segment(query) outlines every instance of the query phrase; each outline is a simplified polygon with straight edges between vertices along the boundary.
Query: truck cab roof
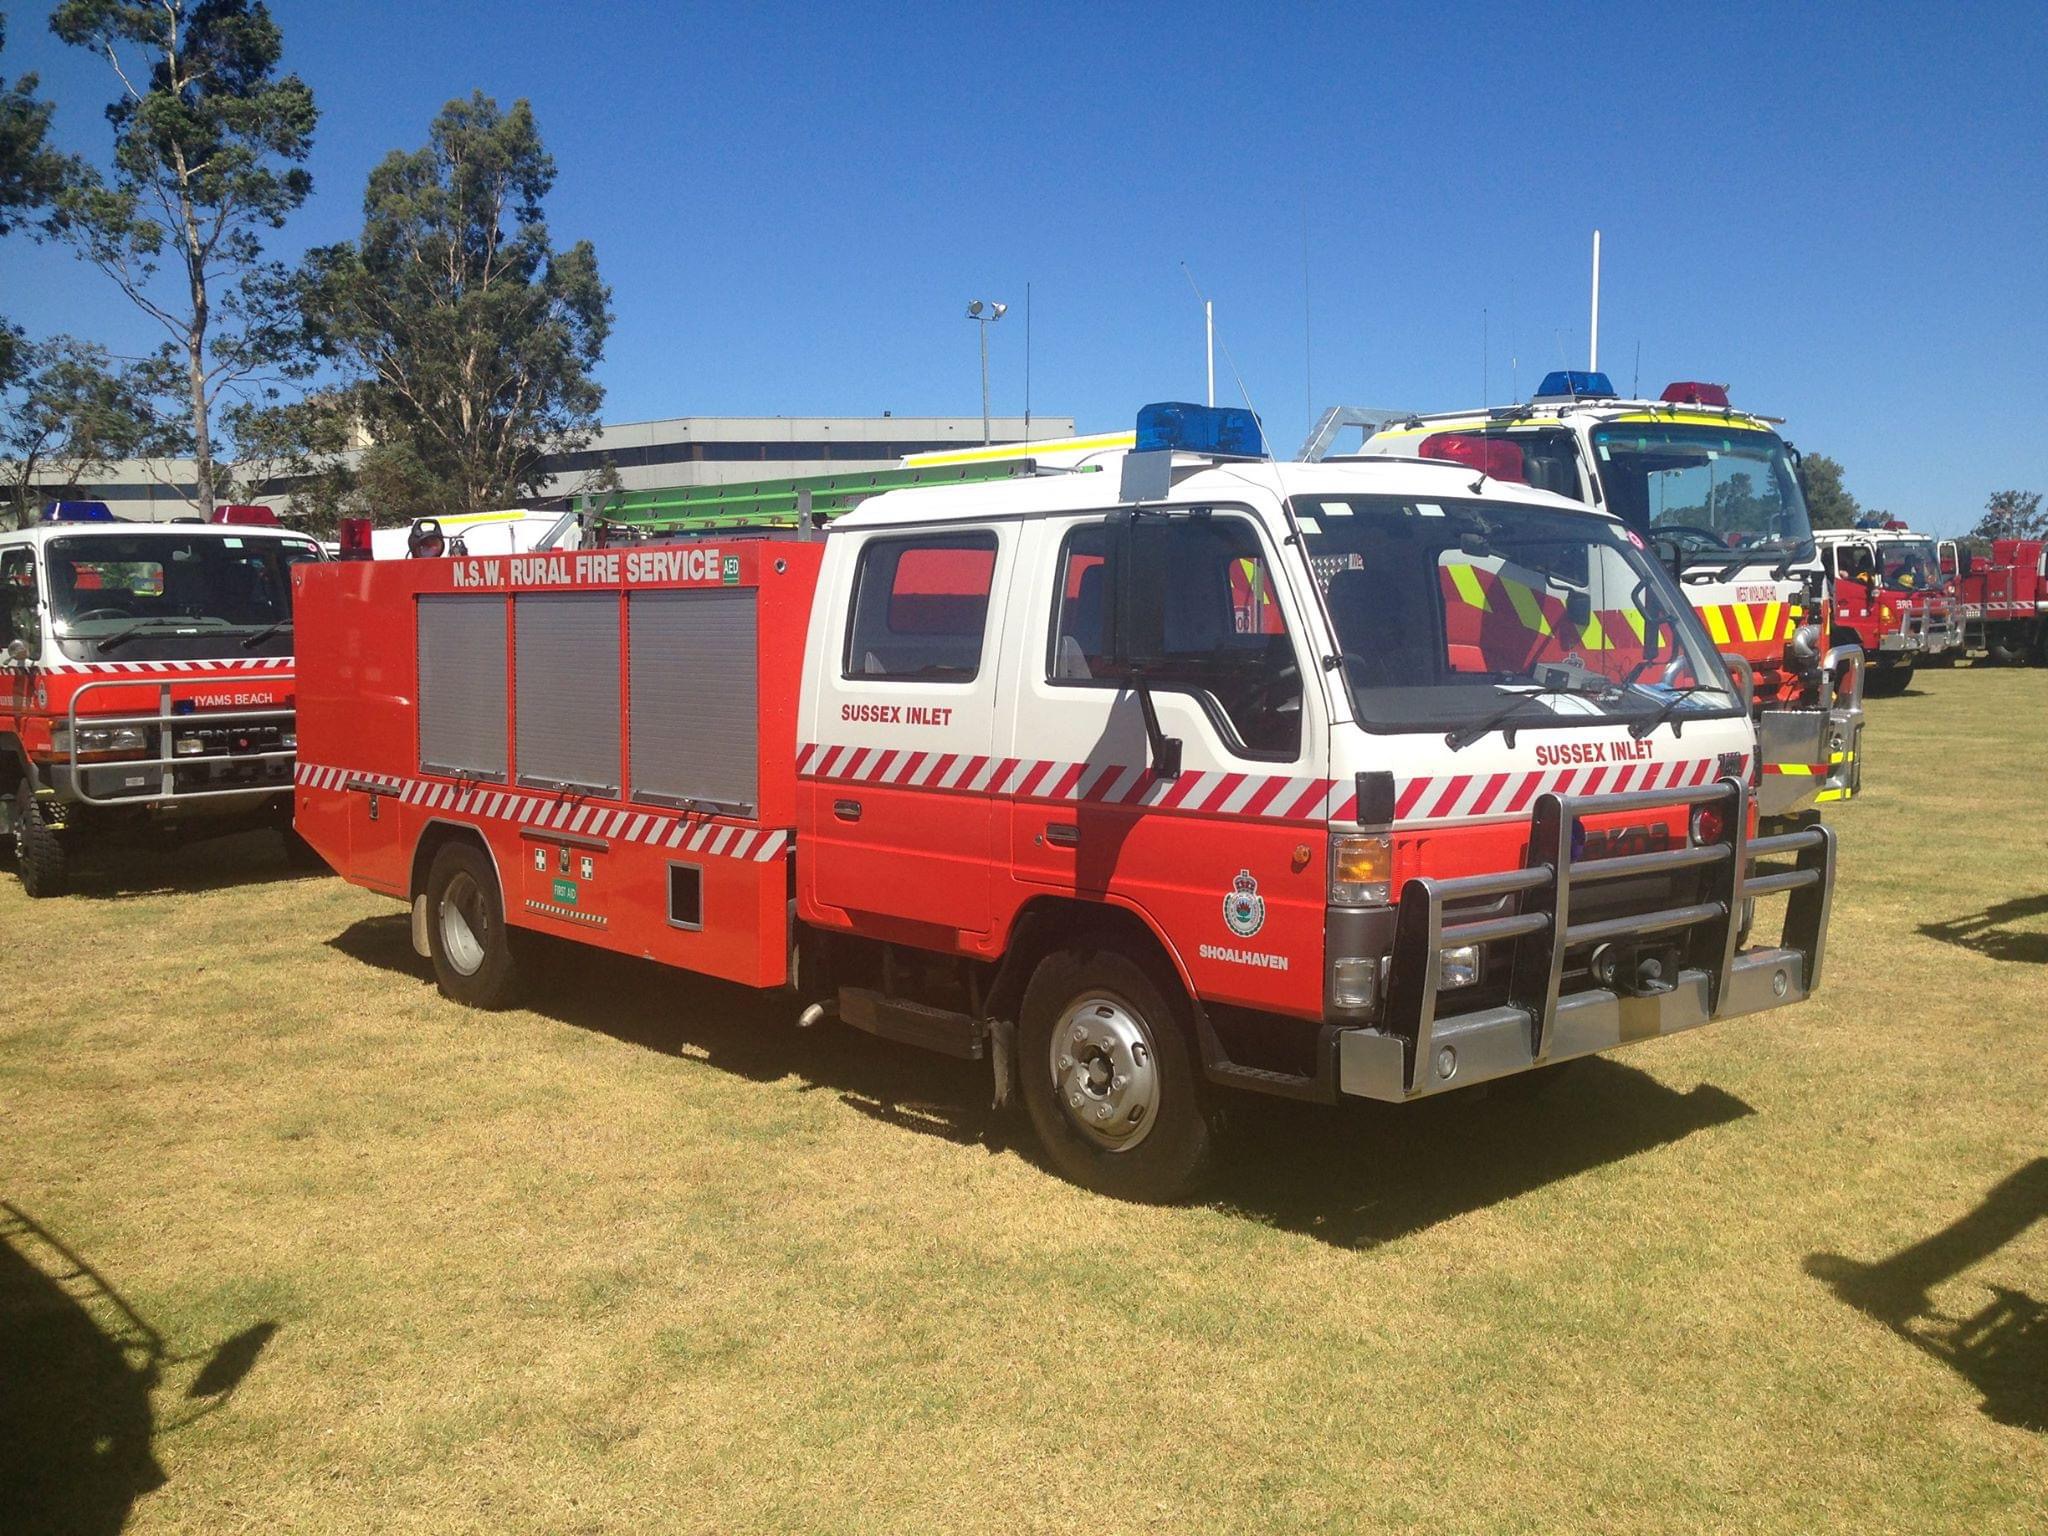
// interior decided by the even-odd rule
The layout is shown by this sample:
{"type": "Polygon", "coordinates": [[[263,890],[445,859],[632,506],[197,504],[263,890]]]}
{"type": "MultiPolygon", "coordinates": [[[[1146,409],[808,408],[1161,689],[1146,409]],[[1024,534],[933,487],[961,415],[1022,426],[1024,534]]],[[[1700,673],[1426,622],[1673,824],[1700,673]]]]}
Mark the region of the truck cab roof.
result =
{"type": "MultiPolygon", "coordinates": [[[[1620,521],[1607,512],[1566,497],[1478,475],[1471,467],[1443,461],[1375,457],[1316,463],[1264,460],[1222,460],[1177,453],[1173,461],[1170,494],[1161,501],[1272,504],[1276,499],[1321,495],[1374,495],[1414,499],[1443,498],[1539,507],[1610,522],[1620,521]]],[[[1098,511],[1124,503],[1120,490],[1125,453],[1112,452],[1073,472],[1028,474],[1005,480],[892,491],[872,497],[832,525],[850,530],[971,519],[1047,516],[1098,511]]]]}
{"type": "Polygon", "coordinates": [[[96,538],[131,537],[152,532],[174,534],[181,537],[217,537],[241,540],[280,540],[317,545],[319,541],[313,534],[297,529],[258,524],[230,524],[119,520],[115,521],[65,521],[33,524],[19,529],[0,531],[0,544],[22,544],[39,545],[55,538],[96,538]]]}

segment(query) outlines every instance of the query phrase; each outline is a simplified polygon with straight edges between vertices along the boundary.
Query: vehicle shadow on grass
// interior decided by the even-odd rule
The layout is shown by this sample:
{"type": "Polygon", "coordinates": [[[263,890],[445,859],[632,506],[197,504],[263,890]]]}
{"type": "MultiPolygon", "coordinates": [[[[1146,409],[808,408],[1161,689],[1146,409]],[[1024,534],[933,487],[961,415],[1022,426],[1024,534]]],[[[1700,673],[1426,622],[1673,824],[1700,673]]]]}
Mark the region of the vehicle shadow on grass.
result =
{"type": "MultiPolygon", "coordinates": [[[[1753,1113],[1743,1100],[1707,1084],[1681,1092],[1622,1062],[1599,1057],[1493,1089],[1473,1089],[1411,1105],[1305,1106],[1246,1094],[1229,1095],[1220,1173],[1205,1198],[1214,1207],[1350,1249],[1382,1243],[1753,1113]]],[[[546,944],[527,1006],[547,1017],[667,1054],[684,1054],[760,1082],[793,1077],[878,1121],[963,1145],[1013,1152],[1046,1168],[1021,1110],[993,1110],[987,1064],[950,1060],[833,1024],[798,1031],[788,1001],[582,946],[546,944]]],[[[405,916],[361,919],[329,943],[346,956],[433,985],[431,965],[413,953],[405,916]]]]}
{"type": "MultiPolygon", "coordinates": [[[[963,1145],[986,1144],[993,1151],[1003,1147],[1000,1119],[991,1109],[987,1064],[958,1061],[868,1035],[833,1022],[804,1031],[795,1027],[796,1006],[790,999],[579,944],[536,938],[523,1007],[557,1022],[606,1035],[664,1055],[687,1056],[753,1081],[770,1082],[796,1077],[809,1092],[835,1091],[847,1106],[879,1120],[963,1145]]],[[[360,919],[328,942],[334,949],[359,961],[434,985],[432,965],[413,952],[405,914],[360,919]]]]}
{"type": "Polygon", "coordinates": [[[1838,1298],[1887,1326],[1900,1337],[1956,1370],[1982,1395],[1984,1413],[1998,1422],[2048,1434],[2048,1304],[2024,1292],[1989,1282],[1983,1288],[1989,1298],[1974,1312],[1959,1316],[1938,1310],[1929,1292],[1986,1259],[2048,1215],[2048,1157],[2034,1159],[1994,1187],[1975,1208],[1940,1230],[1881,1260],[1867,1264],[1827,1252],[1807,1258],[1806,1272],[1828,1283],[1838,1298]]]}
{"type": "Polygon", "coordinates": [[[1212,1193],[1213,1204],[1350,1250],[1373,1247],[1753,1114],[1743,1099],[1707,1083],[1682,1092],[1621,1061],[1595,1056],[1499,1083],[1400,1106],[1350,1101],[1308,1115],[1278,1100],[1240,1098],[1230,1102],[1230,1143],[1212,1193]]]}
{"type": "Polygon", "coordinates": [[[2048,893],[1994,904],[1977,913],[1920,925],[1918,931],[1922,935],[1972,950],[1995,960],[2048,965],[2048,931],[2015,927],[2024,920],[2048,916],[2048,893]]]}
{"type": "Polygon", "coordinates": [[[88,850],[74,863],[69,894],[84,900],[114,902],[281,884],[331,876],[325,864],[296,862],[285,850],[283,839],[274,831],[258,830],[186,843],[146,840],[88,850]]]}
{"type": "Polygon", "coordinates": [[[157,1424],[152,1399],[167,1370],[201,1357],[170,1352],[164,1339],[95,1268],[43,1225],[12,1202],[0,1200],[0,1518],[9,1532],[113,1533],[122,1529],[136,1500],[167,1482],[153,1450],[156,1439],[224,1406],[254,1365],[277,1325],[266,1320],[236,1334],[206,1354],[200,1370],[183,1395],[189,1406],[170,1424],[157,1424]]]}

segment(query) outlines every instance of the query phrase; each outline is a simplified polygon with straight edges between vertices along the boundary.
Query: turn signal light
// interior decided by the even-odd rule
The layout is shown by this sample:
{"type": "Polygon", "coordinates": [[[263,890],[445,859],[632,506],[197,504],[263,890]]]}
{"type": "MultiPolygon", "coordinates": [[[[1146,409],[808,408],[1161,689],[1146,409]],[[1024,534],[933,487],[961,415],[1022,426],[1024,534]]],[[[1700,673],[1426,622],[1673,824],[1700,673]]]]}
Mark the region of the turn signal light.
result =
{"type": "Polygon", "coordinates": [[[1722,811],[1715,805],[1702,805],[1695,810],[1691,819],[1692,842],[1696,845],[1707,845],[1725,841],[1727,829],[1726,819],[1722,811]]]}
{"type": "Polygon", "coordinates": [[[1329,862],[1331,903],[1340,906],[1386,905],[1390,900],[1392,856],[1390,835],[1385,833],[1339,833],[1332,836],[1329,862]]]}

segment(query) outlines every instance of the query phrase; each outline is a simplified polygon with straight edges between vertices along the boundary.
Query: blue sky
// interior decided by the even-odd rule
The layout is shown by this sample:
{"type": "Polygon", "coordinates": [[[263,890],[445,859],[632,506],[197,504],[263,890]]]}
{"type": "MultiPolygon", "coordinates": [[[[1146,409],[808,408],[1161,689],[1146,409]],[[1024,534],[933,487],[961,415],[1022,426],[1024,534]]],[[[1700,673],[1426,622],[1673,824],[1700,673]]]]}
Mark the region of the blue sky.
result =
{"type": "MultiPolygon", "coordinates": [[[[556,240],[592,239],[618,316],[602,372],[612,421],[682,414],[977,413],[978,369],[967,298],[1013,305],[990,336],[996,410],[1024,407],[1024,288],[1033,291],[1031,408],[1117,428],[1152,398],[1201,398],[1202,320],[1181,261],[1217,303],[1220,333],[1277,445],[1300,442],[1314,402],[1452,408],[1493,397],[1586,353],[1589,231],[1604,229],[1602,364],[1654,392],[1673,377],[1727,380],[1737,403],[1785,418],[1796,444],[1841,458],[1858,498],[1941,530],[1969,524],[1991,489],[2048,486],[2042,383],[2048,335],[2048,6],[1112,7],[557,5],[275,0],[287,56],[321,104],[313,199],[276,241],[279,255],[356,233],[366,172],[392,147],[416,148],[439,105],[472,89],[532,101],[560,172],[548,215],[556,240]]],[[[0,310],[38,335],[62,330],[133,349],[151,338],[108,282],[61,253],[15,238],[0,248],[0,310]]],[[[12,3],[3,69],[41,71],[66,145],[105,154],[109,70],[47,36],[44,6],[12,3]]]]}

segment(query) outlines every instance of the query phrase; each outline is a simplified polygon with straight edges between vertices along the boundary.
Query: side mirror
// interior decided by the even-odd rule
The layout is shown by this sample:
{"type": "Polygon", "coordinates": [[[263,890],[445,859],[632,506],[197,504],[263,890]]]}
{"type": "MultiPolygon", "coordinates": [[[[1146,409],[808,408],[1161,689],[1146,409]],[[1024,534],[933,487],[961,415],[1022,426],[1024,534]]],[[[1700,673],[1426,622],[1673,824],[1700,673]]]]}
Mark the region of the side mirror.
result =
{"type": "Polygon", "coordinates": [[[1659,537],[1652,540],[1651,547],[1653,555],[1667,570],[1674,582],[1682,583],[1684,568],[1683,550],[1677,540],[1665,537],[1659,537]]]}
{"type": "Polygon", "coordinates": [[[18,665],[29,660],[29,647],[24,639],[18,637],[9,641],[5,649],[5,657],[9,663],[18,665]]]}
{"type": "Polygon", "coordinates": [[[1583,632],[1589,624],[1592,614],[1592,607],[1589,593],[1574,590],[1567,593],[1565,601],[1566,615],[1575,628],[1583,632]]]}

